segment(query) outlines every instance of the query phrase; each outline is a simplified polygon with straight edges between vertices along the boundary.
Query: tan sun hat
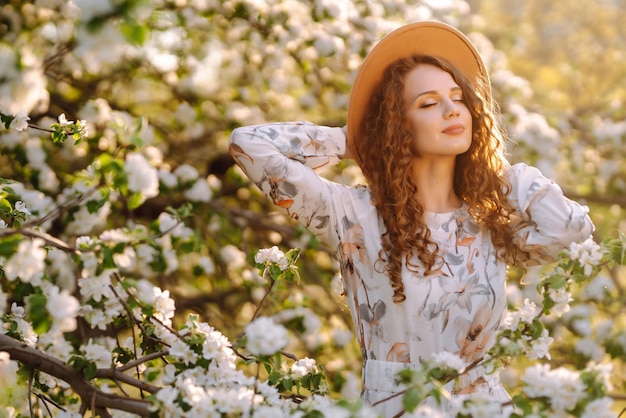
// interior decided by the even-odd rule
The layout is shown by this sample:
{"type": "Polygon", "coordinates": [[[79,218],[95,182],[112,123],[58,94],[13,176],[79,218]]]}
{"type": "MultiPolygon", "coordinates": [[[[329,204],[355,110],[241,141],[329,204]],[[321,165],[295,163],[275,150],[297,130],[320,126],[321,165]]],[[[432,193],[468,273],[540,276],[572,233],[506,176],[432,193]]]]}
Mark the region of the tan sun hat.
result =
{"type": "Polygon", "coordinates": [[[370,99],[376,87],[382,80],[385,69],[396,60],[416,54],[433,56],[445,59],[459,69],[466,77],[477,86],[484,86],[483,94],[491,101],[491,94],[488,74],[483,61],[477,49],[465,35],[452,26],[436,21],[418,21],[403,26],[393,31],[381,39],[369,53],[366,57],[358,73],[352,89],[348,108],[347,133],[354,140],[359,138],[358,130],[370,99]]]}

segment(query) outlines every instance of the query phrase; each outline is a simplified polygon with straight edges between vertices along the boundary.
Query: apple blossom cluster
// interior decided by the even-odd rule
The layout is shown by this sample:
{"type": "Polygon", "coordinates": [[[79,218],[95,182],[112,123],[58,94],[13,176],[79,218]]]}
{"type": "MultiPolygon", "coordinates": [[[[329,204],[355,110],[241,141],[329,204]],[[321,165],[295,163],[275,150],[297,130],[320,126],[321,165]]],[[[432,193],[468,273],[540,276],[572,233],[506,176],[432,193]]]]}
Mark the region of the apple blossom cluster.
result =
{"type": "Polygon", "coordinates": [[[14,400],[22,399],[28,395],[25,387],[18,385],[18,374],[19,366],[18,362],[11,360],[9,353],[0,350],[0,405],[5,409],[3,413],[9,416],[16,414],[17,410],[9,405],[12,405],[14,400]]]}
{"type": "MultiPolygon", "coordinates": [[[[154,404],[158,409],[160,416],[169,417],[187,416],[192,417],[216,416],[221,417],[237,416],[248,417],[305,417],[308,410],[322,412],[322,416],[351,416],[348,409],[337,405],[328,398],[318,393],[299,404],[283,399],[278,388],[283,388],[288,383],[312,389],[311,382],[322,377],[314,360],[306,357],[295,361],[286,372],[278,385],[277,380],[278,371],[272,372],[268,380],[263,381],[247,375],[236,367],[237,356],[229,340],[221,333],[205,323],[198,322],[197,317],[193,316],[178,331],[167,334],[167,329],[162,329],[164,341],[169,341],[168,357],[173,361],[166,365],[162,380],[166,385],[153,396],[154,404]]],[[[267,318],[261,317],[251,323],[253,327],[246,327],[246,348],[254,355],[272,355],[286,343],[286,330],[277,331],[277,325],[267,318]],[[262,349],[266,354],[260,354],[250,346],[250,341],[255,339],[253,330],[265,331],[272,337],[283,339],[282,343],[269,347],[267,339],[263,338],[262,349]]],[[[364,415],[368,408],[362,407],[364,415]]],[[[376,416],[370,411],[369,416],[376,416]]]]}
{"type": "Polygon", "coordinates": [[[287,268],[289,263],[283,251],[282,251],[276,246],[272,246],[274,247],[264,249],[260,249],[255,256],[255,262],[258,264],[266,264],[273,263],[277,264],[281,271],[283,271],[287,268]]]}
{"type": "MultiPolygon", "coordinates": [[[[553,369],[548,364],[537,364],[527,368],[522,378],[524,382],[523,392],[531,398],[540,400],[549,405],[547,412],[556,417],[568,417],[578,409],[576,416],[588,418],[595,417],[606,418],[615,417],[611,411],[612,399],[608,397],[601,397],[585,403],[588,393],[594,390],[585,383],[592,379],[581,378],[583,374],[593,376],[605,385],[609,385],[610,369],[593,367],[592,366],[581,372],[560,367],[553,369]]],[[[532,412],[538,411],[534,407],[532,412]]]]}
{"type": "Polygon", "coordinates": [[[522,353],[532,360],[543,358],[551,359],[549,349],[554,340],[549,334],[548,329],[545,329],[538,316],[541,311],[535,303],[526,298],[521,306],[516,310],[507,312],[502,324],[503,330],[501,334],[501,348],[510,355],[514,356],[522,353]]]}
{"type": "Polygon", "coordinates": [[[592,238],[589,238],[581,243],[574,242],[570,246],[568,255],[571,259],[577,261],[583,267],[585,275],[591,275],[593,269],[601,263],[603,258],[602,249],[592,238]]]}
{"type": "Polygon", "coordinates": [[[281,325],[274,322],[271,318],[265,317],[259,317],[251,322],[245,327],[246,343],[246,348],[253,354],[257,356],[270,356],[285,348],[288,342],[287,330],[281,325]]]}

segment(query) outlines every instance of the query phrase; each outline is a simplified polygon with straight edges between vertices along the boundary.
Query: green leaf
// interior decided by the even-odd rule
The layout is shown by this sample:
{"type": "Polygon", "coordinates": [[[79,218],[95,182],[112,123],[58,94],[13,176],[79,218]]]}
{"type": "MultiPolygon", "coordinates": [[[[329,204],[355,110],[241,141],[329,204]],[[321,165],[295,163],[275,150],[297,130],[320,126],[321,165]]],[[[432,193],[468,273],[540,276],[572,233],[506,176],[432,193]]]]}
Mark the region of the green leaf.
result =
{"type": "Polygon", "coordinates": [[[294,385],[294,382],[290,379],[286,379],[282,381],[282,384],[285,389],[286,390],[291,391],[294,385]]]}
{"type": "Polygon", "coordinates": [[[22,236],[17,234],[15,235],[11,235],[0,239],[0,256],[8,258],[13,255],[16,251],[19,244],[22,240],[22,236]]]}
{"type": "Polygon", "coordinates": [[[301,249],[299,248],[294,248],[290,250],[285,254],[285,255],[289,262],[291,264],[295,263],[298,259],[301,253],[301,249]]]}
{"type": "Polygon", "coordinates": [[[148,32],[146,27],[135,22],[130,20],[126,20],[122,22],[120,27],[120,31],[126,40],[133,44],[140,46],[144,44],[147,38],[148,32]]]}
{"type": "Polygon", "coordinates": [[[134,192],[136,193],[132,193],[128,201],[128,206],[130,210],[133,210],[141,206],[144,201],[144,199],[141,193],[134,192]]]}
{"type": "Polygon", "coordinates": [[[91,200],[87,201],[86,205],[89,213],[92,214],[96,213],[99,209],[103,207],[104,205],[108,200],[109,199],[102,199],[98,200],[91,200]]]}
{"type": "Polygon", "coordinates": [[[550,288],[555,289],[559,289],[565,287],[565,286],[567,282],[567,278],[563,276],[558,276],[552,275],[551,278],[550,284],[550,288]]]}
{"type": "Polygon", "coordinates": [[[270,385],[274,385],[279,381],[282,376],[279,371],[273,370],[272,370],[267,378],[267,382],[268,381],[270,385]]]}
{"type": "Polygon", "coordinates": [[[12,121],[14,118],[13,116],[2,114],[0,114],[0,120],[3,124],[4,123],[6,129],[10,129],[10,125],[12,121]]]}
{"type": "Polygon", "coordinates": [[[41,288],[37,288],[36,292],[28,297],[28,302],[27,306],[29,307],[28,315],[35,331],[40,334],[48,331],[53,323],[46,307],[47,300],[46,296],[42,293],[41,288]]]}
{"type": "Polygon", "coordinates": [[[113,250],[109,247],[104,247],[103,250],[103,257],[102,262],[98,269],[100,272],[105,270],[108,269],[115,269],[116,267],[113,256],[114,254],[113,250]]]}
{"type": "Polygon", "coordinates": [[[0,215],[7,213],[9,213],[12,211],[12,207],[10,203],[7,199],[3,198],[1,199],[0,200],[0,215]]]}
{"type": "Polygon", "coordinates": [[[270,267],[269,265],[269,272],[271,277],[275,280],[279,280],[281,275],[282,271],[279,266],[275,265],[271,265],[270,267]]]}
{"type": "Polygon", "coordinates": [[[87,379],[92,379],[96,376],[97,370],[97,365],[93,362],[88,362],[84,370],[84,374],[87,379]]]}
{"type": "Polygon", "coordinates": [[[167,266],[167,263],[162,253],[159,251],[160,252],[156,253],[154,257],[152,262],[150,262],[150,266],[154,271],[158,273],[162,273],[166,270],[167,266]]]}
{"type": "Polygon", "coordinates": [[[422,400],[422,396],[417,388],[413,387],[408,389],[403,396],[402,401],[403,401],[403,405],[406,410],[410,412],[414,410],[419,404],[422,400]]]}

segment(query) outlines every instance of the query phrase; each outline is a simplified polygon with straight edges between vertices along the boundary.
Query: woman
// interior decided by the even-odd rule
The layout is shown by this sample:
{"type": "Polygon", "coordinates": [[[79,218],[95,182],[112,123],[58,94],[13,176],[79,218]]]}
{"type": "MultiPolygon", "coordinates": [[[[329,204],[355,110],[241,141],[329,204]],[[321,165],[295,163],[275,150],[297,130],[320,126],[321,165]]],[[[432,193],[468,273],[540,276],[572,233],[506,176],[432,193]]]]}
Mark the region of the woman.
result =
{"type": "MultiPolygon", "coordinates": [[[[584,240],[594,231],[586,208],[565,198],[560,188],[536,169],[522,164],[510,166],[503,156],[504,142],[492,109],[490,85],[482,59],[468,39],[454,28],[439,22],[418,22],[406,25],[388,35],[368,54],[356,79],[350,101],[347,128],[320,127],[306,122],[268,124],[235,129],[230,140],[230,152],[244,171],[273,202],[310,229],[319,238],[335,249],[341,266],[344,288],[363,358],[363,399],[389,418],[403,411],[401,396],[379,403],[401,390],[395,382],[396,373],[443,351],[458,354],[467,364],[480,361],[493,344],[506,306],[505,271],[507,262],[522,266],[554,261],[559,251],[574,241],[584,240]],[[355,158],[368,181],[368,186],[354,188],[328,181],[314,172],[343,158],[355,158]]],[[[503,402],[511,399],[500,384],[497,374],[488,374],[479,365],[447,386],[453,395],[482,391],[503,402]]]]}

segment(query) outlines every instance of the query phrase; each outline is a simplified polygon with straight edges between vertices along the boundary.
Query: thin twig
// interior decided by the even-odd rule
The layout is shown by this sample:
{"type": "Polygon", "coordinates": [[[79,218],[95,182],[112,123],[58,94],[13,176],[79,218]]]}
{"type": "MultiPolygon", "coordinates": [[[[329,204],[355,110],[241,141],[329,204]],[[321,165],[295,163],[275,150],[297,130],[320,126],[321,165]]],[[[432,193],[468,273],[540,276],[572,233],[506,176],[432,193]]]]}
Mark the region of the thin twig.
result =
{"type": "Polygon", "coordinates": [[[139,365],[146,362],[157,358],[162,357],[168,354],[168,350],[164,350],[152,353],[136,359],[127,363],[120,367],[116,368],[117,371],[123,372],[139,365]]]}
{"type": "MultiPolygon", "coordinates": [[[[119,302],[122,304],[131,320],[131,321],[135,323],[142,333],[147,340],[153,341],[157,341],[153,337],[149,335],[141,322],[136,319],[133,314],[132,311],[128,305],[125,300],[122,299],[112,284],[110,284],[109,287],[112,291],[119,302]]],[[[118,272],[113,272],[113,276],[119,281],[121,281],[121,278],[118,272]]]]}
{"type": "Polygon", "coordinates": [[[34,393],[35,396],[40,399],[46,409],[46,410],[50,416],[54,416],[57,414],[53,414],[48,405],[50,403],[60,410],[65,412],[67,410],[64,408],[56,402],[48,397],[47,397],[40,393],[34,393]]]}
{"type": "MultiPolygon", "coordinates": [[[[266,292],[263,296],[263,297],[257,306],[251,320],[251,322],[255,320],[260,312],[261,308],[262,307],[264,302],[270,293],[275,283],[274,279],[270,277],[269,280],[270,280],[270,284],[266,292]]],[[[263,273],[263,277],[265,277],[267,272],[266,268],[263,273]]]]}
{"type": "Polygon", "coordinates": [[[28,128],[29,128],[33,129],[50,133],[53,133],[54,131],[49,129],[40,127],[36,125],[28,123],[28,128]]]}

